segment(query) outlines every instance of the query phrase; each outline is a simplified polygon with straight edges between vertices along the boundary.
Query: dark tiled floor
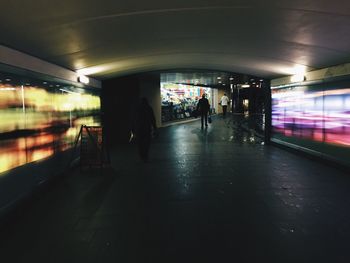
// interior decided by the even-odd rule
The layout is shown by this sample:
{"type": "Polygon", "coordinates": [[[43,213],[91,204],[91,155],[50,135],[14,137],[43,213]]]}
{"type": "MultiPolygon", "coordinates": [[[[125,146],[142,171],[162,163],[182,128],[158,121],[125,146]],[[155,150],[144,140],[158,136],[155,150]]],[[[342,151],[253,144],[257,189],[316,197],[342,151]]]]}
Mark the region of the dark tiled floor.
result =
{"type": "Polygon", "coordinates": [[[198,122],[164,128],[152,146],[150,163],[145,164],[138,160],[134,145],[117,147],[112,153],[113,168],[100,171],[79,172],[74,171],[36,197],[1,233],[0,254],[1,262],[350,262],[350,176],[333,168],[271,146],[264,146],[259,138],[254,137],[254,133],[241,130],[237,123],[228,119],[214,119],[214,123],[206,130],[200,130],[198,122]]]}

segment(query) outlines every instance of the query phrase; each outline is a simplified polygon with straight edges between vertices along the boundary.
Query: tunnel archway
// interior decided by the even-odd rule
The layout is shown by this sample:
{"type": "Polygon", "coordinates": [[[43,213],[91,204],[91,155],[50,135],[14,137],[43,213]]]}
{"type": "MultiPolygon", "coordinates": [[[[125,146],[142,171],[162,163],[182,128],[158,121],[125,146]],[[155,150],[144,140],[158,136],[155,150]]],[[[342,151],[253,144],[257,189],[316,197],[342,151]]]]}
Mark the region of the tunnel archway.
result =
{"type": "MultiPolygon", "coordinates": [[[[149,101],[154,110],[158,126],[162,126],[170,120],[164,115],[166,111],[169,98],[163,97],[163,107],[161,90],[163,85],[178,86],[182,86],[182,92],[186,89],[194,89],[200,93],[200,90],[209,89],[214,90],[211,100],[213,111],[220,114],[222,110],[219,104],[219,100],[224,93],[228,94],[230,101],[229,112],[238,115],[243,115],[250,116],[254,120],[249,122],[249,129],[255,129],[268,141],[269,137],[270,117],[270,80],[254,76],[224,71],[208,70],[181,69],[177,70],[168,70],[144,73],[104,80],[102,86],[102,108],[106,130],[110,132],[111,143],[124,143],[128,141],[132,115],[133,110],[140,97],[146,97],[149,101]]],[[[176,105],[179,114],[176,115],[177,122],[186,119],[193,118],[191,110],[186,100],[190,100],[192,108],[199,96],[191,94],[191,98],[184,98],[184,94],[177,97],[175,93],[176,98],[170,98],[176,105]]]]}

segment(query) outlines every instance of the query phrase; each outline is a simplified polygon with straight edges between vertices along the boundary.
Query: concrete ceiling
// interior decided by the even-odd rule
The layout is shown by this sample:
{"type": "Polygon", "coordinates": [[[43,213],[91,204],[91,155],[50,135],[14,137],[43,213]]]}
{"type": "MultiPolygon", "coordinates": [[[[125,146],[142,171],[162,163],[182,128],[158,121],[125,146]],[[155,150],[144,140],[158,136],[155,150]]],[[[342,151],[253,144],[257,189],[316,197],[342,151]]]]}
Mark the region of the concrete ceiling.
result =
{"type": "Polygon", "coordinates": [[[265,78],[273,78],[306,70],[326,67],[350,61],[350,1],[346,0],[219,0],[176,0],[172,1],[156,0],[130,0],[126,1],[106,0],[33,0],[29,1],[11,0],[1,5],[0,29],[1,35],[1,44],[24,52],[65,67],[102,79],[145,71],[187,68],[221,70],[249,74],[265,78]]]}

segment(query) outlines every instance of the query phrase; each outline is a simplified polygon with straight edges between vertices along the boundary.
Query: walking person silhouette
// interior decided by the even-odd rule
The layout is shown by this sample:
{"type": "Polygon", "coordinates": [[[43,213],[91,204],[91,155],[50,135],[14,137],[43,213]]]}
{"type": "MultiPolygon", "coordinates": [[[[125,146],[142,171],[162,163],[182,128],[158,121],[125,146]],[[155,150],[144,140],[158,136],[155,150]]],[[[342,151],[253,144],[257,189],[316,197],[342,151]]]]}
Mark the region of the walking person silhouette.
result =
{"type": "Polygon", "coordinates": [[[201,116],[201,128],[203,129],[204,123],[205,121],[205,125],[207,128],[208,124],[208,114],[210,109],[210,105],[208,99],[207,100],[205,92],[202,96],[202,97],[198,102],[197,107],[197,111],[201,116]]]}
{"type": "Polygon", "coordinates": [[[148,162],[149,156],[149,152],[152,136],[152,130],[155,132],[157,128],[154,113],[152,107],[148,103],[147,99],[143,97],[140,104],[137,109],[135,119],[134,117],[133,129],[132,129],[135,134],[138,150],[140,157],[144,162],[148,162]]]}

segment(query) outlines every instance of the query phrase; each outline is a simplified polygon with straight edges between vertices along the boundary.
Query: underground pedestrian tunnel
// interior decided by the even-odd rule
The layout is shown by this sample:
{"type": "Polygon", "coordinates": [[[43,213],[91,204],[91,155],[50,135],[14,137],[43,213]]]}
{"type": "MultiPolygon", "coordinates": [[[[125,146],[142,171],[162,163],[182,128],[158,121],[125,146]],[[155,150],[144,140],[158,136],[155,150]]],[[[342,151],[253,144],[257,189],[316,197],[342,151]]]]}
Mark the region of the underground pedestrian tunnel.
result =
{"type": "Polygon", "coordinates": [[[14,1],[2,6],[0,53],[0,249],[4,262],[197,262],[261,262],[348,262],[349,224],[350,109],[349,22],[349,4],[342,1],[325,2],[311,1],[218,1],[130,1],[126,3],[106,1],[60,1],[56,3],[14,1]],[[154,112],[158,131],[151,144],[149,162],[145,163],[138,157],[136,146],[130,135],[135,110],[142,97],[147,99],[154,112]],[[195,110],[198,100],[205,93],[210,103],[212,121],[206,129],[201,129],[195,110]],[[229,98],[228,115],[223,118],[220,100],[225,93],[229,98]]]}

